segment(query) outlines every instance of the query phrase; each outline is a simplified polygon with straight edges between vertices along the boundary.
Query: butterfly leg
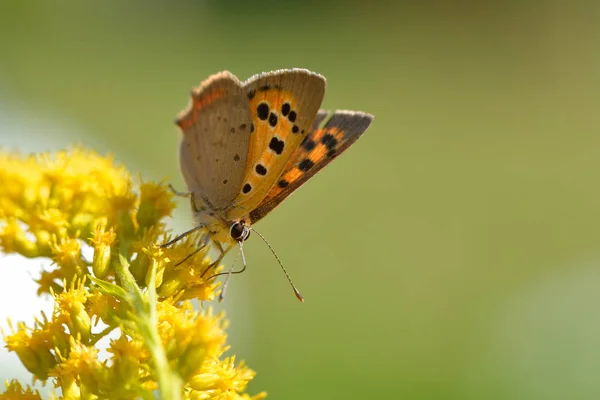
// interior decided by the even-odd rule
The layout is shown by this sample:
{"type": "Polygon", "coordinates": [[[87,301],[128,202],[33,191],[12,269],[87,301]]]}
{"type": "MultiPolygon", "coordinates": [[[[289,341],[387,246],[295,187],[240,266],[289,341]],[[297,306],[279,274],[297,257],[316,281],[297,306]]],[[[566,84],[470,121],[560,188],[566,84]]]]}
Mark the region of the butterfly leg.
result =
{"type": "Polygon", "coordinates": [[[174,193],[174,195],[181,197],[189,197],[191,194],[191,192],[181,192],[176,190],[172,184],[169,184],[168,186],[170,190],[174,193]]]}
{"type": "Polygon", "coordinates": [[[176,190],[172,185],[173,184],[169,184],[169,188],[174,194],[175,195],[179,197],[189,197],[192,210],[196,213],[200,212],[197,208],[194,193],[192,192],[181,192],[176,190]]]}
{"type": "Polygon", "coordinates": [[[160,248],[164,248],[169,246],[177,242],[194,232],[205,227],[205,225],[201,224],[177,236],[171,240],[159,246],[160,248]]]}
{"type": "Polygon", "coordinates": [[[209,271],[217,267],[221,262],[228,251],[230,249],[224,249],[221,243],[215,241],[214,244],[219,253],[219,255],[215,261],[209,265],[201,275],[203,277],[209,271]]]}
{"type": "Polygon", "coordinates": [[[176,263],[175,266],[178,266],[184,263],[188,260],[194,256],[206,247],[207,243],[204,243],[196,249],[190,253],[182,260],[176,263]]]}
{"type": "MultiPolygon", "coordinates": [[[[224,300],[229,280],[232,274],[241,274],[246,270],[247,266],[243,250],[243,246],[242,242],[238,242],[239,247],[239,251],[229,271],[225,272],[217,273],[213,275],[206,279],[207,280],[213,279],[223,275],[227,275],[225,281],[223,284],[221,292],[219,295],[219,302],[222,302],[224,300]],[[243,266],[240,270],[236,271],[234,269],[240,255],[241,255],[243,266]]],[[[226,252],[232,248],[230,246],[225,252],[226,252]]]]}

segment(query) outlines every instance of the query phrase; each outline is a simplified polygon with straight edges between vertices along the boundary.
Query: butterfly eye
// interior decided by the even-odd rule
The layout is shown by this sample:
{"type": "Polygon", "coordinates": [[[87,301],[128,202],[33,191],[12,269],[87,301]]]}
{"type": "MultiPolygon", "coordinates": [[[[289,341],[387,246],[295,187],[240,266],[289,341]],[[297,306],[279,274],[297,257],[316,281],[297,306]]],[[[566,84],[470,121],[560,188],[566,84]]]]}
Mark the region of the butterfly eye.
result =
{"type": "Polygon", "coordinates": [[[235,240],[239,242],[240,242],[244,241],[248,239],[250,235],[250,231],[249,227],[245,225],[244,221],[239,221],[232,224],[230,230],[230,236],[235,240]]]}

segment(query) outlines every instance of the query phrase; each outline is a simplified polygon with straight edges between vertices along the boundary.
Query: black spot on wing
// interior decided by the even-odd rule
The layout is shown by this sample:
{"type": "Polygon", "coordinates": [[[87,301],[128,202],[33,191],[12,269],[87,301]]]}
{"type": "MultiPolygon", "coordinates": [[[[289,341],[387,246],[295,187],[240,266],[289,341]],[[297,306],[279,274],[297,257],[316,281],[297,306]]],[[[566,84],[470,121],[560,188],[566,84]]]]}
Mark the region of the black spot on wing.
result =
{"type": "Polygon", "coordinates": [[[257,106],[257,114],[258,118],[264,121],[265,120],[269,117],[269,107],[266,103],[262,102],[257,106]]]}
{"type": "Polygon", "coordinates": [[[328,133],[321,138],[321,143],[323,144],[330,150],[335,148],[338,142],[336,138],[332,135],[328,133]]]}
{"type": "Polygon", "coordinates": [[[267,169],[261,164],[257,164],[255,167],[255,169],[256,173],[263,176],[267,174],[267,169]]]}
{"type": "Polygon", "coordinates": [[[289,184],[288,180],[282,179],[278,182],[278,186],[281,188],[284,188],[288,186],[289,184]]]}
{"type": "Polygon", "coordinates": [[[275,127],[277,125],[278,119],[277,115],[276,114],[271,112],[269,116],[269,123],[271,127],[275,127]]]}
{"type": "Polygon", "coordinates": [[[298,165],[298,167],[300,170],[305,172],[309,170],[314,166],[314,162],[309,159],[303,159],[298,165]]]}
{"type": "Polygon", "coordinates": [[[252,189],[252,186],[249,184],[247,183],[243,186],[242,191],[245,194],[249,193],[252,189]]]}
{"type": "Polygon", "coordinates": [[[284,147],[284,142],[283,140],[279,140],[277,137],[273,137],[270,142],[269,144],[269,148],[277,154],[279,155],[283,153],[284,147]]]}
{"type": "Polygon", "coordinates": [[[313,150],[316,146],[316,142],[310,139],[306,139],[309,137],[307,135],[302,143],[302,147],[306,150],[309,151],[313,150]]]}

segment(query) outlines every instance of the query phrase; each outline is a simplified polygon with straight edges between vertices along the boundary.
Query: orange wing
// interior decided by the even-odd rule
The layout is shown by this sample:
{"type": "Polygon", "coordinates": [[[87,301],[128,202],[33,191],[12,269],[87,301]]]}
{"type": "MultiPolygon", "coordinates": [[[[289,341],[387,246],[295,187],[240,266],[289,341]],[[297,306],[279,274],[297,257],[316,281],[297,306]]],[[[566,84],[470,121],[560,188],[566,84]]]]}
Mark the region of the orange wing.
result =
{"type": "Polygon", "coordinates": [[[307,70],[294,69],[290,70],[282,70],[261,74],[251,78],[244,84],[244,89],[248,94],[249,111],[252,118],[251,132],[244,180],[240,186],[238,194],[227,208],[224,214],[226,220],[232,221],[244,216],[257,207],[263,200],[284,170],[287,162],[295,153],[301,142],[308,133],[320,107],[324,94],[326,82],[322,76],[307,70]]]}
{"type": "Polygon", "coordinates": [[[360,112],[348,111],[337,111],[330,116],[326,111],[321,110],[318,114],[312,128],[296,151],[291,157],[278,181],[270,190],[262,202],[249,215],[251,223],[254,223],[262,218],[304,183],[355,142],[369,126],[373,119],[372,115],[360,112]],[[325,120],[325,126],[319,127],[325,120]]]}

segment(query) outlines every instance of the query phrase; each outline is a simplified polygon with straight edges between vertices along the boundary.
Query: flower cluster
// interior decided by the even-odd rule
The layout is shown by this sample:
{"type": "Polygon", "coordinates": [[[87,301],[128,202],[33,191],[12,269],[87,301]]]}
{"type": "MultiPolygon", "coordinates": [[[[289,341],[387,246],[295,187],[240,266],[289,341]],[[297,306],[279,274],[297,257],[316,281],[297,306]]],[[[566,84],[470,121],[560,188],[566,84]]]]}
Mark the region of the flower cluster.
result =
{"type": "MultiPolygon", "coordinates": [[[[0,250],[5,253],[17,253],[30,258],[46,258],[52,261],[37,281],[39,294],[48,294],[54,297],[54,309],[51,315],[40,314],[32,326],[9,322],[10,332],[3,332],[6,347],[17,355],[34,380],[51,381],[58,390],[55,398],[74,399],[120,399],[151,398],[159,392],[162,399],[259,399],[265,397],[264,392],[252,397],[243,392],[255,373],[243,364],[222,355],[227,350],[224,318],[204,305],[199,312],[192,307],[191,300],[210,301],[218,295],[219,284],[209,277],[222,268],[211,262],[207,248],[197,251],[202,234],[192,234],[169,248],[156,246],[168,239],[164,222],[174,208],[173,195],[163,183],[141,183],[136,194],[131,176],[123,167],[115,166],[113,159],[77,148],[65,152],[28,156],[0,153],[0,250]],[[109,334],[112,339],[103,349],[98,342],[109,334]],[[106,350],[110,356],[104,360],[98,357],[100,350],[106,350]]],[[[0,399],[40,399],[40,393],[13,380],[7,383],[0,399]]]]}

